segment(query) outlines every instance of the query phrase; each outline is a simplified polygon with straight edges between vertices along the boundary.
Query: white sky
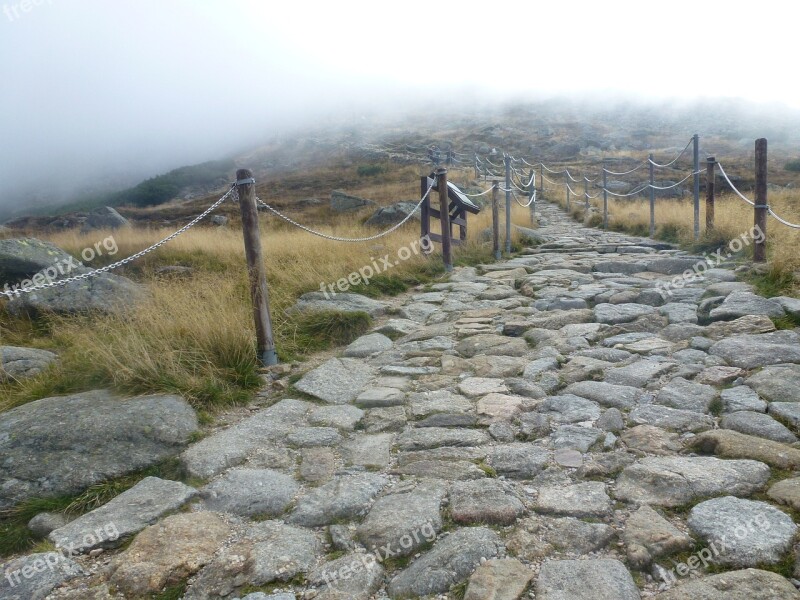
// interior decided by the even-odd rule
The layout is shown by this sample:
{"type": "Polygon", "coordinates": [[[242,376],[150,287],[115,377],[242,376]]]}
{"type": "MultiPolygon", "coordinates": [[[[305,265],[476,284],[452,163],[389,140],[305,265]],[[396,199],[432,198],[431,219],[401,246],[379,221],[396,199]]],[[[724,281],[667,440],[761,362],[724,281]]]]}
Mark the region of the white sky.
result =
{"type": "Polygon", "coordinates": [[[796,75],[797,18],[788,1],[764,0],[758,3],[670,0],[661,3],[639,1],[457,2],[446,0],[399,0],[395,2],[211,0],[0,0],[0,204],[4,183],[41,166],[59,165],[77,177],[100,168],[146,171],[218,157],[226,151],[264,137],[279,126],[323,120],[325,115],[352,106],[391,109],[406,106],[411,100],[478,93],[493,96],[543,94],[585,95],[602,102],[610,93],[687,100],[698,97],[732,96],[800,108],[800,79],[796,75]]]}

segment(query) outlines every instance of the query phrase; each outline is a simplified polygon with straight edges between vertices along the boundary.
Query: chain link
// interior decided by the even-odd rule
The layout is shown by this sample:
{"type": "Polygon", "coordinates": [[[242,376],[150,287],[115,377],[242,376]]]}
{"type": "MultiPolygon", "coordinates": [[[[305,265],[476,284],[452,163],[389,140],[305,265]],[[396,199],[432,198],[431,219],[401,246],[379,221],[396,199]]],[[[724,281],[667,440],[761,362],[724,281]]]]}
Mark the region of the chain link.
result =
{"type": "Polygon", "coordinates": [[[4,296],[10,299],[24,293],[32,293],[41,290],[64,286],[74,282],[93,278],[129,263],[157,249],[191,228],[221,205],[232,194],[236,195],[235,185],[231,187],[227,192],[211,206],[183,227],[155,244],[131,256],[106,266],[75,276],[29,287],[8,291],[0,291],[0,296],[4,296]]]}
{"type": "Polygon", "coordinates": [[[385,231],[372,236],[360,238],[346,238],[325,234],[312,229],[297,222],[266,203],[256,196],[256,202],[280,218],[293,225],[311,234],[331,241],[348,242],[363,242],[375,240],[385,236],[395,231],[408,222],[425,201],[428,197],[435,184],[435,182],[430,185],[428,189],[416,206],[402,221],[385,231]]]}

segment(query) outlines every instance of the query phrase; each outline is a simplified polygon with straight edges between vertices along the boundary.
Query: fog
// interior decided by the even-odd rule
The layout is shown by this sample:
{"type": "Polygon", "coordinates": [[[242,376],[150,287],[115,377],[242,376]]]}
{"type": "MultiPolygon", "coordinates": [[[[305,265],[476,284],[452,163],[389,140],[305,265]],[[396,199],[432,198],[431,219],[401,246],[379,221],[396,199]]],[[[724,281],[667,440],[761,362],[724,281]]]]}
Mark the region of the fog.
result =
{"type": "Polygon", "coordinates": [[[61,199],[80,191],[119,188],[173,167],[231,156],[280,133],[354,119],[367,112],[391,115],[556,96],[588,100],[600,106],[614,99],[684,103],[694,99],[741,98],[761,104],[763,111],[800,108],[800,82],[786,65],[793,57],[794,22],[778,2],[744,10],[727,2],[673,0],[660,6],[633,1],[505,4],[439,1],[363,2],[271,2],[248,0],[0,0],[0,82],[0,211],[42,199],[61,199]]]}

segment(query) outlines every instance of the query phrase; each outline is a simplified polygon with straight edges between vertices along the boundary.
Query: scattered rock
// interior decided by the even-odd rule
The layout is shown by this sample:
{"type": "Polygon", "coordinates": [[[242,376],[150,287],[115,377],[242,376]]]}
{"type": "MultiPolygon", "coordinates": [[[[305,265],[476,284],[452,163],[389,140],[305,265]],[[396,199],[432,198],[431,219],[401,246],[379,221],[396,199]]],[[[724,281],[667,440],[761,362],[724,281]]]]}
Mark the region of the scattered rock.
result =
{"type": "Polygon", "coordinates": [[[234,514],[247,517],[260,516],[274,517],[279,516],[289,507],[299,490],[299,486],[290,476],[268,469],[233,469],[203,488],[200,492],[205,508],[211,511],[234,514]]]}
{"type": "Polygon", "coordinates": [[[46,350],[9,346],[0,346],[0,381],[9,379],[18,380],[37,375],[46,369],[57,360],[57,355],[46,350]]]}

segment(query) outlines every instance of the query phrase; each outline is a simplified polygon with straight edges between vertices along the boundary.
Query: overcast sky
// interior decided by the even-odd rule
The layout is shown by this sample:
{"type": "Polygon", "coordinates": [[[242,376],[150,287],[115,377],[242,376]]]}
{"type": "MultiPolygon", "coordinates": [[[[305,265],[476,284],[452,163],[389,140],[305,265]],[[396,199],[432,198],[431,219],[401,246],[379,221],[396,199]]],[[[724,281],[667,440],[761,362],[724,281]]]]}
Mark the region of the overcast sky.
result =
{"type": "Polygon", "coordinates": [[[463,94],[589,94],[601,101],[606,91],[648,97],[737,96],[761,102],[778,101],[800,109],[800,80],[794,75],[797,23],[786,2],[764,0],[754,3],[670,0],[662,3],[632,1],[475,3],[471,2],[399,0],[395,2],[207,0],[0,0],[0,203],[13,182],[30,180],[39,169],[78,181],[95,171],[146,173],[221,156],[289,126],[324,123],[329,115],[362,107],[394,109],[452,88],[463,94]]]}

